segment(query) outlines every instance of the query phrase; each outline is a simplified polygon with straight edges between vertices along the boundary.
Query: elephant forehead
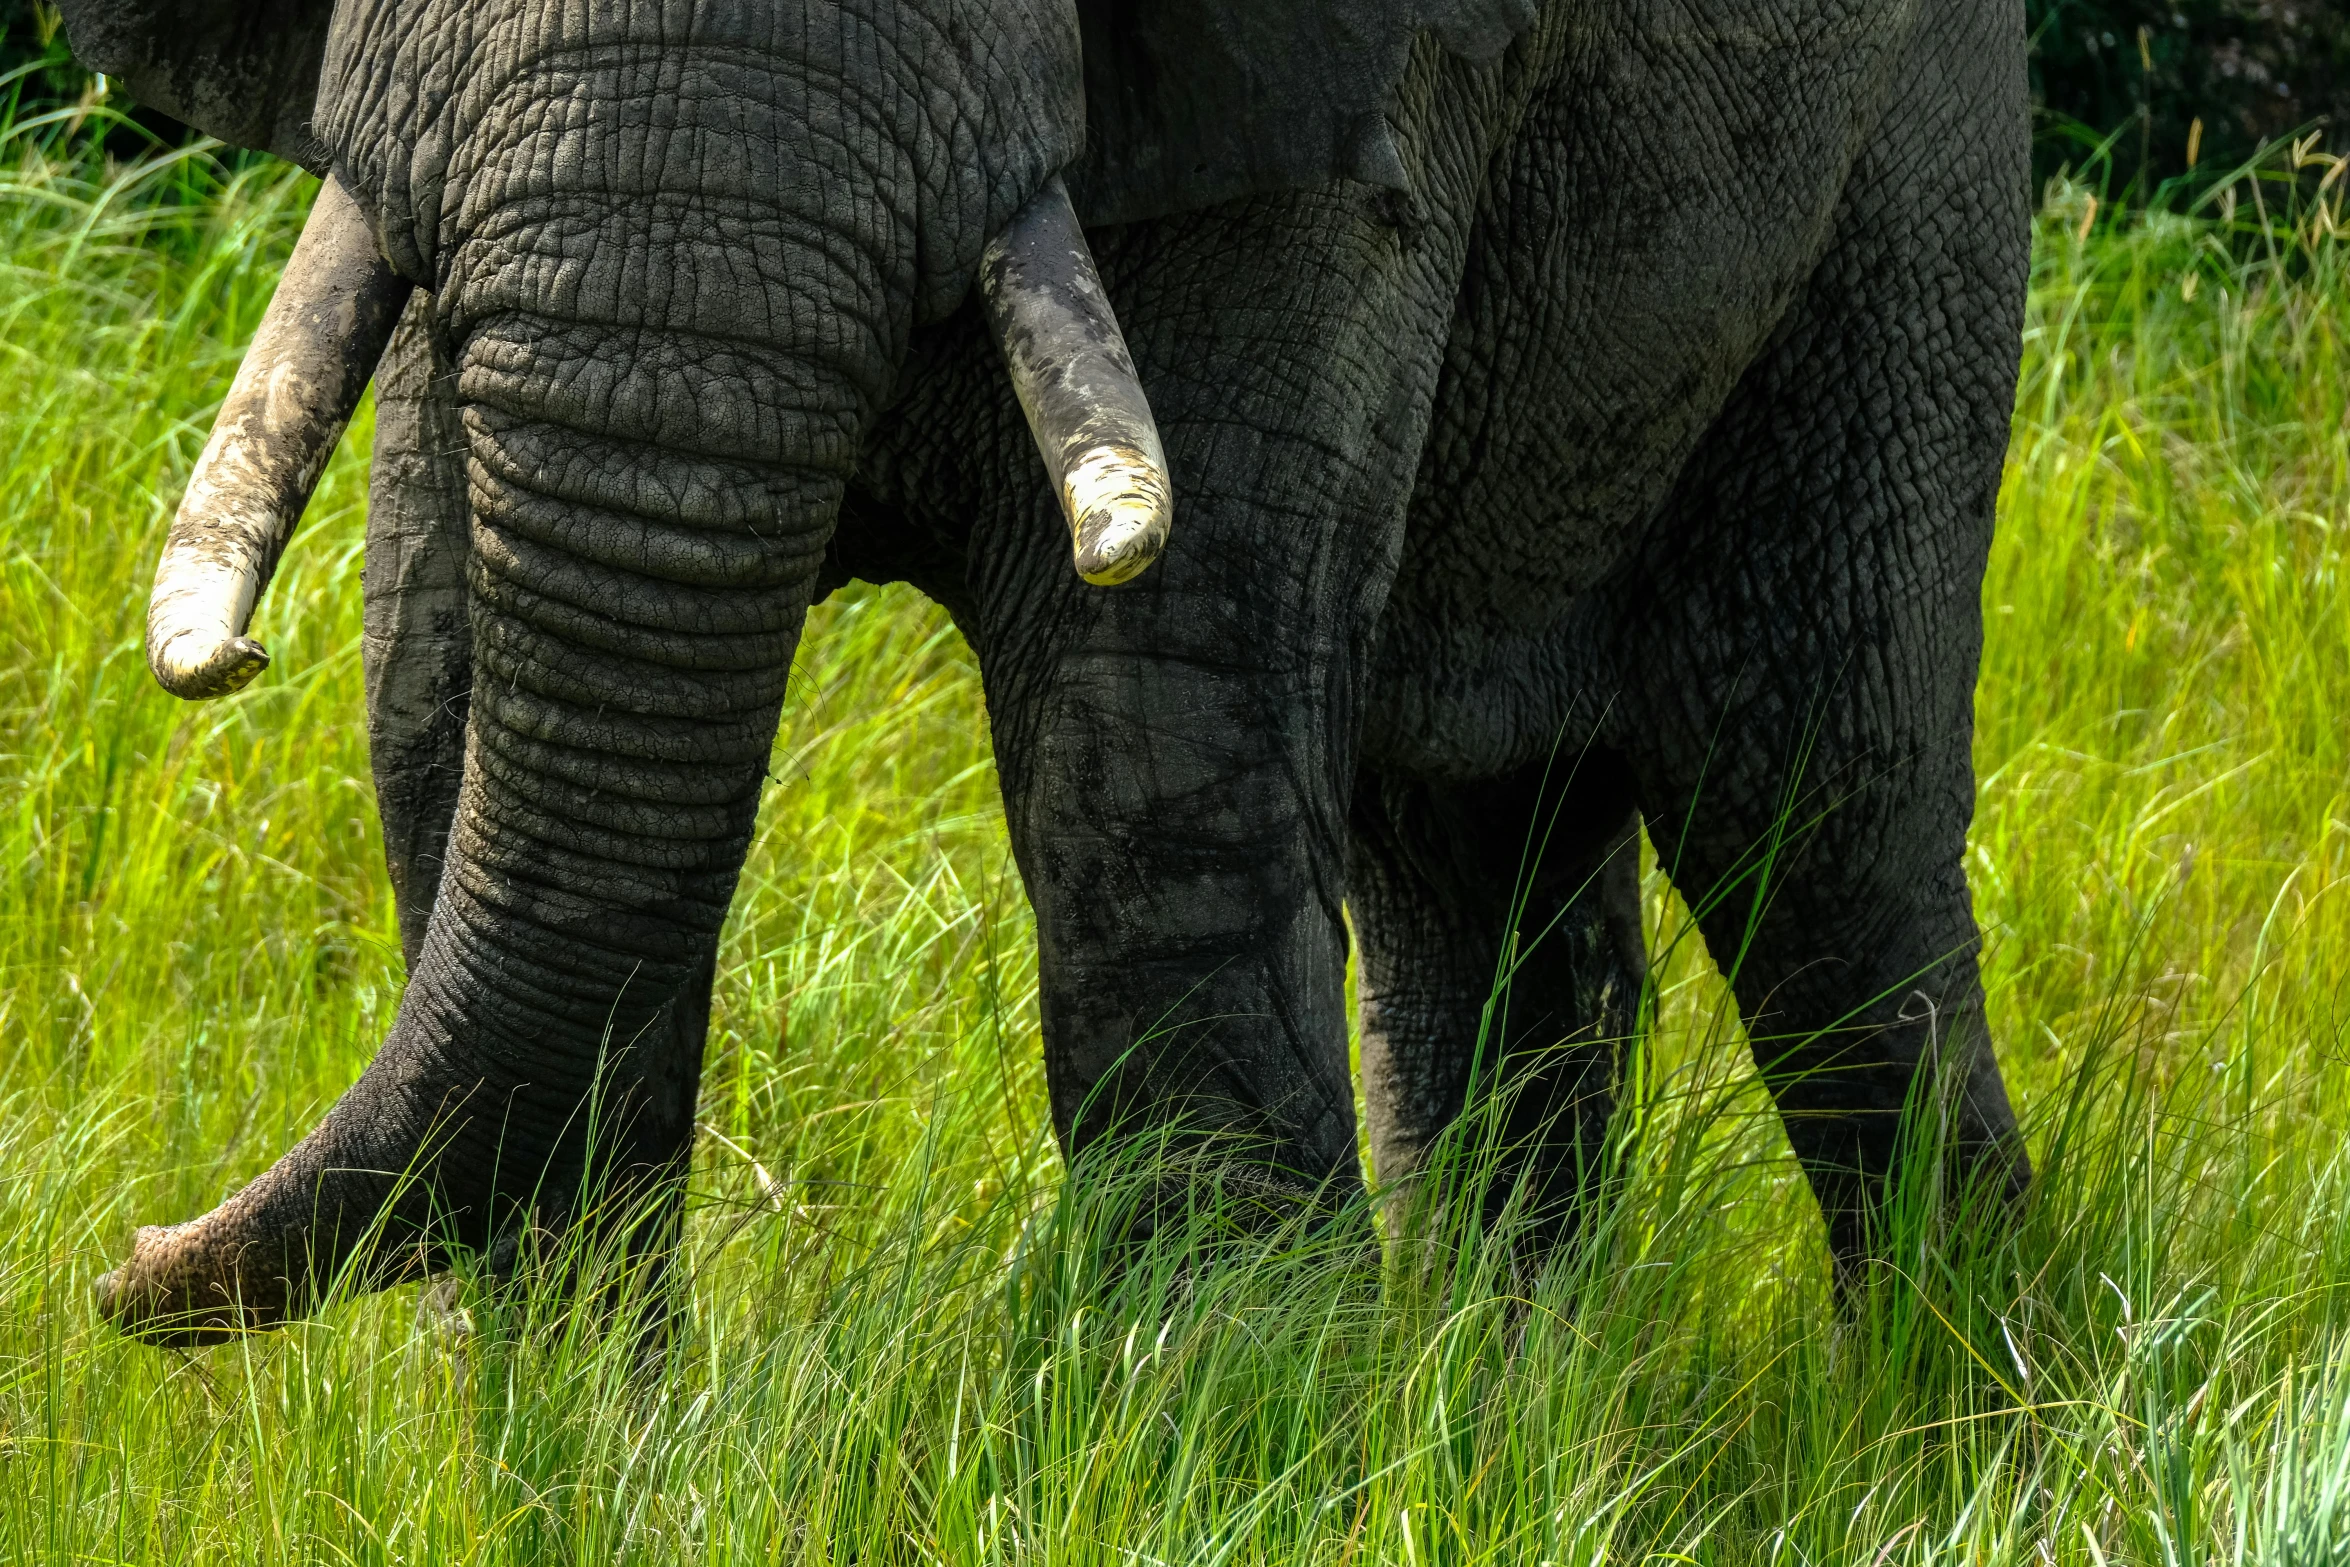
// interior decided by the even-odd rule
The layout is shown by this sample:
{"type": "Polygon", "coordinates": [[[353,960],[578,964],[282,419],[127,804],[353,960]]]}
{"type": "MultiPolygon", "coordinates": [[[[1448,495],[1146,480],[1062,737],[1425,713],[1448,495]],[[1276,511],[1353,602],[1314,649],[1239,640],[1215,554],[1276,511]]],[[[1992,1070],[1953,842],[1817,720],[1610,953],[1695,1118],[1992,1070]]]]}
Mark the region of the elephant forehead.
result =
{"type": "Polygon", "coordinates": [[[1077,150],[1085,134],[1074,25],[1064,7],[1045,0],[898,0],[854,6],[672,1],[358,0],[339,8],[319,104],[318,128],[363,199],[385,214],[387,243],[435,276],[448,248],[526,208],[586,196],[629,205],[679,199],[856,237],[888,263],[950,273],[959,292],[987,235],[1077,150]]]}
{"type": "Polygon", "coordinates": [[[609,42],[548,54],[486,89],[462,111],[470,133],[460,161],[469,166],[461,195],[463,209],[567,192],[594,191],[621,198],[679,194],[768,206],[846,230],[876,217],[852,203],[881,203],[895,220],[908,218],[916,193],[911,154],[927,140],[923,104],[885,83],[859,84],[829,75],[822,66],[728,49],[653,49],[609,42]]]}

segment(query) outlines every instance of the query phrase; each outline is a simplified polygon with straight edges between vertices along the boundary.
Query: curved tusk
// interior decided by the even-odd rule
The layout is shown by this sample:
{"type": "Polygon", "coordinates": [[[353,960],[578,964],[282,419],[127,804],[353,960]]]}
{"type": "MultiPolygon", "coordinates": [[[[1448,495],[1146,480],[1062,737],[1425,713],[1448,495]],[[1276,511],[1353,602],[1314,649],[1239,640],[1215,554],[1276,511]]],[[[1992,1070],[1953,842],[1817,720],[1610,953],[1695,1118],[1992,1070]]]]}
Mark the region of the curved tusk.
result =
{"type": "Polygon", "coordinates": [[[1061,181],[1057,176],[985,247],[978,278],[987,319],[1007,362],[1017,397],[1060,496],[1072,532],[1076,571],[1088,583],[1111,585],[1127,581],[1151,565],[1165,545],[1171,521],[1172,491],[1158,434],[1129,353],[1061,181]]]}
{"type": "Polygon", "coordinates": [[[191,477],[159,562],[147,615],[147,652],[151,670],[167,691],[190,700],[226,695],[246,685],[269,661],[263,646],[244,635],[257,602],[389,339],[412,285],[381,260],[375,240],[358,206],[336,177],[327,178],[191,477]]]}

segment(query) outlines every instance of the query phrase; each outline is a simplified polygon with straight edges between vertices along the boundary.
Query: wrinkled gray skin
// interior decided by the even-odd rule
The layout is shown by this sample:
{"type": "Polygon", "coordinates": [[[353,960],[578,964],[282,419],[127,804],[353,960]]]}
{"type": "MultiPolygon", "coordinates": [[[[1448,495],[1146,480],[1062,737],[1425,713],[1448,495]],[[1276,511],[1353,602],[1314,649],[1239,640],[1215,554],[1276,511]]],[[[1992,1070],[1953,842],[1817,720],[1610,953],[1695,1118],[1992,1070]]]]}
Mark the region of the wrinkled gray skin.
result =
{"type": "MultiPolygon", "coordinates": [[[[1552,0],[1505,52],[1422,33],[1387,90],[1397,168],[1358,147],[1351,178],[1239,171],[1217,190],[1076,170],[1071,185],[1163,434],[1179,501],[1167,556],[1127,587],[1080,583],[1062,522],[969,288],[981,246],[1085,141],[1076,33],[1054,0],[560,5],[542,0],[346,0],[327,43],[313,130],[419,293],[383,367],[365,591],[371,739],[411,981],[381,1053],[313,1136],[211,1219],[141,1246],[151,1276],[242,1290],[261,1319],[294,1310],[387,1200],[394,1234],[479,1246],[574,1203],[601,1043],[609,1167],[667,1177],[686,1160],[715,941],[743,860],[796,640],[809,602],[849,578],[910,581],[949,608],[980,659],[1014,848],[1039,920],[1045,1062],[1065,1148],[1148,1125],[1245,1133],[1271,1187],[1337,1200],[1359,1187],[1342,996],[1348,907],[1360,945],[1364,1067],[1379,1179],[1408,1176],[1475,1092],[1516,1094],[1495,1201],[1522,1182],[1550,1235],[1570,1226],[1644,976],[1634,845],[1643,820],[1726,969],[1844,1265],[1863,1258],[1912,1077],[1930,1056],[1953,1066],[1956,1145],[2011,1186],[2027,1173],[1985,1028],[1963,854],[1981,577],[2017,357],[2027,235],[2022,22],[2012,0],[1552,0]],[[1522,883],[1521,964],[1475,1085],[1478,1029],[1522,883]]],[[[375,1253],[378,1280],[434,1253],[375,1253]]]]}

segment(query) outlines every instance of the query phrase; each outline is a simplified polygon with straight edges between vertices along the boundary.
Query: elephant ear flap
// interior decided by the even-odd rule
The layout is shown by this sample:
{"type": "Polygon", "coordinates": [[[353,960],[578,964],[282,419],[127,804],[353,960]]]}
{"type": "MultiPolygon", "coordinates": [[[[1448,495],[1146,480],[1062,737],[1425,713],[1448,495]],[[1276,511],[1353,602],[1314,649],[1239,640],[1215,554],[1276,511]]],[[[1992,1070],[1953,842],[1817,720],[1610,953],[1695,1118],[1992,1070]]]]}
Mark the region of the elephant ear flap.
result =
{"type": "Polygon", "coordinates": [[[122,82],[133,98],[233,145],[277,154],[323,175],[330,160],[311,125],[333,0],[58,0],[68,40],[79,63],[122,82]]]}
{"type": "Polygon", "coordinates": [[[1315,187],[1341,177],[1403,190],[1408,183],[1387,122],[1416,36],[1432,31],[1446,48],[1479,64],[1492,62],[1536,18],[1533,0],[1075,0],[1083,46],[1088,119],[1088,151],[1067,177],[1078,212],[1087,223],[1128,222],[1267,191],[1315,187]]]}

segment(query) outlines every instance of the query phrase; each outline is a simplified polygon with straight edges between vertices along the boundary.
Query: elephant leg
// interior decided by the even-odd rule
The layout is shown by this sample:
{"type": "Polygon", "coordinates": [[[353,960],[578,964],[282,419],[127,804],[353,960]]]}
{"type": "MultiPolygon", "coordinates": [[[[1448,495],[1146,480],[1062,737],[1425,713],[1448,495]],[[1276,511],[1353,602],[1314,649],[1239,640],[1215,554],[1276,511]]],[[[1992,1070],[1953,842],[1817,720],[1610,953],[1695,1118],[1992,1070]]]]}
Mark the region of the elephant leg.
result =
{"type": "MultiPolygon", "coordinates": [[[[1012,843],[1037,918],[1045,1060],[1055,1128],[1072,1162],[1109,1144],[1134,1148],[1173,1133],[1180,1160],[1220,1148],[1218,1185],[1268,1217],[1341,1201],[1360,1188],[1344,1013],[1343,804],[1325,738],[1335,719],[1299,669],[1214,657],[1212,644],[1277,646],[1270,629],[1215,628],[1216,606],[1188,594],[1171,604],[1188,573],[1180,556],[1153,569],[1160,582],[1086,593],[1120,595],[1100,618],[1069,616],[1020,646],[986,635],[981,654],[1012,843]]],[[[1169,1174],[1131,1232],[1144,1238],[1184,1201],[1191,1180],[1169,1174]]],[[[1053,568],[1067,573],[1067,544],[1049,536],[1053,568]]],[[[1197,540],[1208,522],[1197,506],[1184,514],[1197,540]]]]}
{"type": "MultiPolygon", "coordinates": [[[[433,909],[464,775],[466,730],[474,665],[473,620],[466,571],[470,546],[466,435],[455,390],[457,373],[430,330],[431,298],[419,291],[411,302],[376,374],[377,418],[366,547],[363,657],[368,698],[370,751],[387,858],[407,964],[415,970],[433,909]]],[[[561,1194],[562,1214],[541,1214],[541,1226],[553,1231],[587,1219],[588,1244],[660,1265],[676,1236],[690,1154],[715,962],[707,956],[646,1030],[648,1037],[601,1086],[608,1102],[628,1109],[599,1135],[586,1188],[561,1194]]],[[[514,1234],[492,1248],[493,1263],[512,1258],[514,1234]]]]}
{"type": "Polygon", "coordinates": [[[1344,1004],[1346,847],[1365,656],[1390,577],[1459,265],[1459,237],[1436,234],[1410,253],[1357,191],[1333,190],[1112,231],[1096,249],[1165,442],[1177,497],[1173,536],[1158,565],[1122,587],[1088,586],[1071,571],[1069,534],[1024,452],[1005,499],[975,529],[969,572],[980,656],[1014,851],[1037,916],[1045,1058],[1056,1128],[1071,1156],[1168,1132],[1250,1152],[1216,1164],[1220,1189],[1259,1192],[1271,1212],[1339,1202],[1360,1190],[1344,1004]]]}
{"type": "Polygon", "coordinates": [[[1449,1188],[1474,1183],[1489,1222],[1515,1197],[1524,1203],[1519,1255],[1529,1271],[1568,1238],[1599,1171],[1619,1049],[1635,1032],[1645,968],[1638,873],[1638,818],[1621,758],[1595,750],[1482,783],[1434,784],[1364,772],[1355,789],[1349,891],[1358,955],[1363,1083],[1376,1177],[1391,1189],[1427,1175],[1449,1188]],[[1440,1154],[1440,1139],[1458,1124],[1471,1132],[1440,1154]]]}
{"type": "Polygon", "coordinates": [[[1985,17],[1959,7],[1926,24],[1899,105],[1856,164],[1831,248],[1683,473],[1639,570],[1615,603],[1614,645],[1628,696],[1616,723],[1660,859],[1695,911],[1715,961],[1732,979],[1752,1044],[1822,1208],[1842,1283],[1886,1243],[1884,1201],[1909,1131],[1943,1148],[1951,1162],[1928,1169],[2017,1192],[2029,1171],[1986,1025],[1964,857],[1973,804],[1972,701],[1981,643],[1980,589],[2011,412],[2027,254],[2026,143],[2021,120],[1986,131],[1977,105],[2016,100],[2014,51],[1985,17]]]}

